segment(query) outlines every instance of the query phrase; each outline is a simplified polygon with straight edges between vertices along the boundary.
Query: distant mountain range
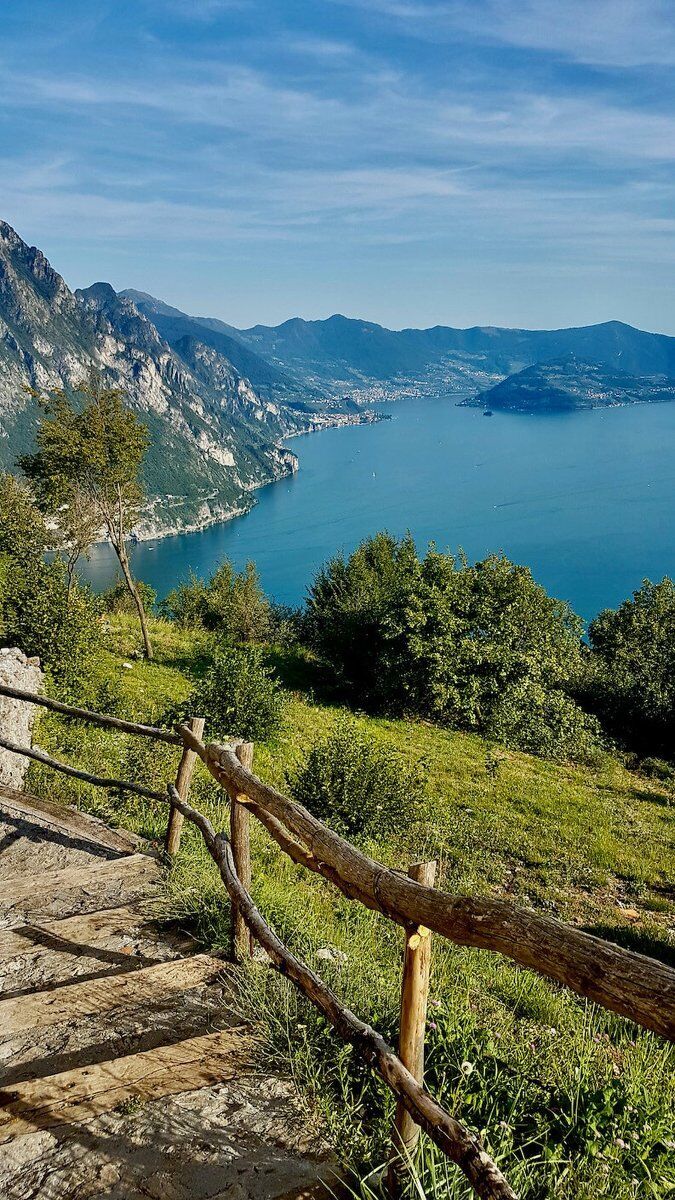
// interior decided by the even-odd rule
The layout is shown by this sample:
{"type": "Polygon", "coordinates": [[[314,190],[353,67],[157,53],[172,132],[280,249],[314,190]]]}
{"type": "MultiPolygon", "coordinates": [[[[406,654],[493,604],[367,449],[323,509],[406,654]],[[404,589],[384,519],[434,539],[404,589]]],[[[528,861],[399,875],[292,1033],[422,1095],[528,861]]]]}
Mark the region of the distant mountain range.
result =
{"type": "Polygon", "coordinates": [[[105,282],[72,293],[38,248],[28,246],[7,223],[0,221],[0,467],[13,470],[17,457],[33,443],[38,407],[25,388],[73,387],[94,368],[112,385],[121,387],[150,428],[152,441],[146,468],[149,502],[139,531],[142,537],[198,527],[245,510],[252,502],[252,490],[295,469],[297,461],[281,440],[295,433],[371,418],[372,410],[360,406],[377,400],[447,392],[474,397],[466,402],[525,411],[671,399],[675,376],[675,338],[641,331],[619,322],[550,331],[480,327],[389,330],[379,325],[337,315],[321,321],[289,320],[278,326],[238,329],[214,318],[190,316],[141,291],[117,292],[105,282]]]}
{"type": "Polygon", "coordinates": [[[535,413],[567,411],[641,403],[661,403],[675,400],[675,378],[664,375],[636,375],[579,359],[574,354],[550,363],[538,363],[511,375],[491,388],[463,401],[463,405],[495,410],[535,413]]]}

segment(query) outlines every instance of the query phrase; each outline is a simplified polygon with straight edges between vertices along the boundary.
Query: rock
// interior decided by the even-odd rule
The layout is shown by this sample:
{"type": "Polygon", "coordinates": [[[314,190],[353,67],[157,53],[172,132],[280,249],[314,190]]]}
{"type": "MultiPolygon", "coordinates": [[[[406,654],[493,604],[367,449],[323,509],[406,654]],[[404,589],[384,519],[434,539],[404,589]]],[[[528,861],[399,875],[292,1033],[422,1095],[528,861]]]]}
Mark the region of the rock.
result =
{"type": "MultiPolygon", "coordinates": [[[[18,648],[1,648],[0,653],[0,684],[34,692],[41,692],[43,675],[37,658],[29,658],[18,648]]],[[[24,702],[0,695],[0,728],[3,737],[17,744],[31,748],[35,707],[24,702]]],[[[22,788],[29,763],[27,759],[0,748],[0,784],[18,790],[22,788]]]]}

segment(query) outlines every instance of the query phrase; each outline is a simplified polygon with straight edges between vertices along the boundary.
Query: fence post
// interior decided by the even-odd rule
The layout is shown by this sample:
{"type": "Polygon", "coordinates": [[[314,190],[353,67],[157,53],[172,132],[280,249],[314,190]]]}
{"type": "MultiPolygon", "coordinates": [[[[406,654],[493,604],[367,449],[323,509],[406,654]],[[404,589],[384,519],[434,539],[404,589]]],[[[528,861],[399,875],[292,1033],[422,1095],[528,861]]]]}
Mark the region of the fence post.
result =
{"type": "MultiPolygon", "coordinates": [[[[252,879],[250,845],[250,813],[245,804],[240,803],[237,793],[230,796],[231,804],[230,829],[232,853],[236,872],[244,889],[250,893],[252,879]]],[[[234,962],[242,962],[253,956],[253,938],[237,906],[232,906],[231,955],[234,962]]],[[[236,756],[244,767],[250,771],[252,768],[254,747],[252,743],[240,743],[235,749],[236,756]]]]}
{"type": "MultiPolygon", "coordinates": [[[[184,746],[175,782],[176,789],[182,799],[187,801],[190,783],[196,760],[196,752],[184,746]]],[[[181,833],[184,819],[182,814],[171,805],[164,846],[166,853],[173,858],[177,853],[180,845],[181,833]]],[[[192,717],[186,723],[197,738],[201,739],[204,731],[205,719],[200,717],[192,717]]]]}
{"type": "MultiPolygon", "coordinates": [[[[406,929],[402,983],[398,1056],[419,1084],[423,1085],[424,1069],[424,1044],[431,962],[431,935],[429,930],[421,926],[406,929]]],[[[400,1196],[406,1167],[416,1148],[421,1129],[402,1104],[398,1101],[396,1111],[392,1141],[392,1153],[387,1174],[387,1189],[391,1197],[400,1196]]],[[[414,881],[429,887],[434,885],[437,866],[436,861],[411,864],[408,874],[414,881]]]]}

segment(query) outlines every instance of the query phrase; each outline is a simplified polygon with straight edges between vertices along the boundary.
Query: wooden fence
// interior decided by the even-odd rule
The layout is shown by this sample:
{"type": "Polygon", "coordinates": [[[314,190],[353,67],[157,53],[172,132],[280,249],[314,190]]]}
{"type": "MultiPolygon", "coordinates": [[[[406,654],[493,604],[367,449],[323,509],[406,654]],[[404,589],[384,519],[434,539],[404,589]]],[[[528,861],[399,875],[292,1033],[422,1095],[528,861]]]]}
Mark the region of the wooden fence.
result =
{"type": "Polygon", "coordinates": [[[454,896],[433,888],[435,864],[414,864],[408,874],[391,869],[365,855],[304,809],[252,774],[253,745],[237,740],[224,745],[203,743],[204,719],[194,718],[172,732],[65,705],[34,693],[0,685],[0,693],[65,715],[134,735],[156,739],[183,748],[177,775],[164,794],[130,782],[97,776],[55,760],[41,751],[17,745],[0,736],[0,746],[96,786],[124,790],[170,804],[165,848],[170,856],[178,852],[182,822],[187,819],[198,828],[219,871],[232,904],[232,953],[239,962],[251,956],[254,939],[263,947],[272,963],[321,1011],[333,1027],[379,1075],[397,1098],[397,1111],[387,1186],[393,1196],[400,1192],[403,1168],[414,1150],[421,1129],[459,1166],[477,1195],[487,1200],[515,1200],[515,1194],[476,1136],[439,1105],[423,1086],[424,1039],[432,931],[457,944],[495,951],[670,1040],[675,1040],[675,971],[660,962],[503,900],[454,896]],[[251,898],[250,813],[258,820],[291,860],[327,879],[345,895],[399,924],[405,934],[398,1054],[370,1027],[349,1010],[311,968],[296,957],[272,931],[251,898]],[[190,777],[198,757],[232,801],[229,837],[188,803],[190,777]]]}

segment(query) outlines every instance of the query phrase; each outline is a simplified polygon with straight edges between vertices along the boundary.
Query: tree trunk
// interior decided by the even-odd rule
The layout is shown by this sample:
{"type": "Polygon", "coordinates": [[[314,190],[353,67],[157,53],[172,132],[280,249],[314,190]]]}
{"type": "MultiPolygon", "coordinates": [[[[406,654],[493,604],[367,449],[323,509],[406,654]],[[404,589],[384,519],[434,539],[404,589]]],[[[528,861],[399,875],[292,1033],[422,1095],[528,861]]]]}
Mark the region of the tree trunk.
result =
{"type": "Polygon", "coordinates": [[[149,636],[145,611],[141,597],[130,570],[128,558],[124,541],[118,543],[114,541],[113,545],[120,563],[127,587],[134,601],[138,614],[144,645],[145,657],[149,660],[153,660],[153,651],[149,636]]]}

